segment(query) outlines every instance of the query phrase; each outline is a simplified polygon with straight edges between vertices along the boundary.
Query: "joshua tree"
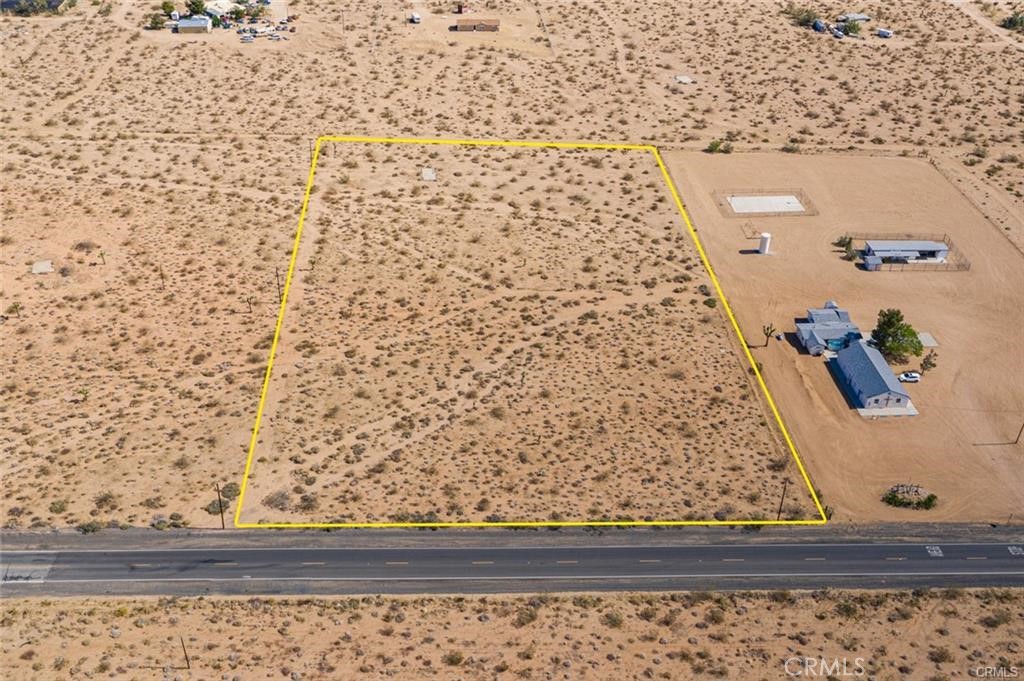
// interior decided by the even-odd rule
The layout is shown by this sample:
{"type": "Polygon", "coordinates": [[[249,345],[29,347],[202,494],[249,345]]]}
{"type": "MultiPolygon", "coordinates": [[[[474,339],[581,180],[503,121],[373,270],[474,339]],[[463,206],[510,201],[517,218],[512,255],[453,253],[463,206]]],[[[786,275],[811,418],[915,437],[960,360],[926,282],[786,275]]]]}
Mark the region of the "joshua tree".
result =
{"type": "Polygon", "coordinates": [[[929,350],[922,359],[919,372],[923,374],[930,370],[935,368],[937,364],[937,353],[933,350],[929,350]]]}
{"type": "Polygon", "coordinates": [[[12,314],[16,315],[19,320],[20,318],[20,312],[22,308],[22,304],[16,301],[11,304],[6,310],[6,314],[12,314]]]}
{"type": "Polygon", "coordinates": [[[767,347],[770,339],[777,331],[773,324],[769,323],[762,327],[762,332],[765,338],[765,342],[764,346],[767,347]]]}

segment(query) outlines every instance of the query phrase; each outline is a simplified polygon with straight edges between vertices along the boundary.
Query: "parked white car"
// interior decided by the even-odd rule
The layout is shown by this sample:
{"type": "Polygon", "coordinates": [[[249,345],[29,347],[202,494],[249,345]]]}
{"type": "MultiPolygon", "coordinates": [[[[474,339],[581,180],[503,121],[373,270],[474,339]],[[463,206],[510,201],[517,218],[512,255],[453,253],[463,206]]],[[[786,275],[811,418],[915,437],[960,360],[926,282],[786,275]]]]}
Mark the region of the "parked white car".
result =
{"type": "Polygon", "coordinates": [[[898,381],[906,383],[915,383],[920,382],[921,378],[922,378],[920,373],[910,371],[912,372],[904,372],[898,376],[898,381]]]}

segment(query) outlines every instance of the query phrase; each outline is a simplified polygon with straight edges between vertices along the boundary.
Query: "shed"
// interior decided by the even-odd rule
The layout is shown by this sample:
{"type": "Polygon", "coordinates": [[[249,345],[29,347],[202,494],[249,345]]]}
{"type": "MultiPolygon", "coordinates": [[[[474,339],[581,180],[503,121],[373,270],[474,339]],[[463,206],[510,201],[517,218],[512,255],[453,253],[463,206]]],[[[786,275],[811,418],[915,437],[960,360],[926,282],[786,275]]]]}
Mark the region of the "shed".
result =
{"type": "Polygon", "coordinates": [[[212,30],[212,19],[208,16],[194,16],[185,18],[179,20],[177,29],[179,33],[210,33],[212,30]]]}
{"type": "Polygon", "coordinates": [[[46,274],[54,272],[54,268],[51,260],[40,260],[33,263],[31,270],[32,274],[46,274]]]}
{"type": "Polygon", "coordinates": [[[495,32],[499,30],[500,24],[500,20],[496,19],[481,19],[477,21],[476,31],[484,31],[495,32]]]}
{"type": "Polygon", "coordinates": [[[877,31],[877,36],[881,38],[889,38],[893,37],[893,31],[889,29],[879,28],[877,31]]]}
{"type": "Polygon", "coordinates": [[[837,17],[837,22],[865,22],[870,21],[870,16],[862,13],[846,13],[837,17]]]}
{"type": "Polygon", "coordinates": [[[910,397],[898,380],[879,351],[862,339],[839,351],[835,359],[835,365],[851,399],[859,409],[886,409],[904,407],[910,403],[910,397]]]}
{"type": "Polygon", "coordinates": [[[430,167],[422,167],[420,175],[422,179],[420,180],[433,182],[437,180],[437,174],[435,169],[430,167]]]}
{"type": "Polygon", "coordinates": [[[460,32],[475,31],[477,22],[471,19],[458,19],[456,22],[456,30],[460,32]]]}

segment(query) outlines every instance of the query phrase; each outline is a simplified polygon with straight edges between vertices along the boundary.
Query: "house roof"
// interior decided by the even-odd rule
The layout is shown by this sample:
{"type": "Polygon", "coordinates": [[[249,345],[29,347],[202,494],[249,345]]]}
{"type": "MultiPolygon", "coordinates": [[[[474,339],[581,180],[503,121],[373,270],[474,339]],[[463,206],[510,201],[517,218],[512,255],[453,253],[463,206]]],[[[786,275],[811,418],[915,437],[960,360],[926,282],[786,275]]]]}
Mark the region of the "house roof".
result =
{"type": "Polygon", "coordinates": [[[932,251],[949,251],[948,245],[943,242],[926,240],[868,240],[866,243],[866,249],[882,256],[882,252],[909,252],[932,251]]]}
{"type": "Polygon", "coordinates": [[[812,339],[819,345],[825,345],[828,340],[845,337],[852,334],[860,336],[861,332],[857,326],[850,322],[828,322],[823,324],[805,323],[797,323],[796,326],[798,335],[806,347],[812,339]]]}
{"type": "Polygon", "coordinates": [[[864,341],[859,341],[838,352],[836,359],[839,368],[863,405],[870,398],[888,392],[892,392],[910,398],[879,351],[864,341]]]}
{"type": "Polygon", "coordinates": [[[848,311],[837,307],[826,307],[824,308],[812,308],[808,309],[808,320],[813,323],[817,324],[832,323],[850,323],[850,317],[848,311]]]}
{"type": "Polygon", "coordinates": [[[192,17],[181,18],[178,23],[178,28],[187,27],[205,27],[211,25],[212,21],[209,16],[194,16],[192,17]]]}

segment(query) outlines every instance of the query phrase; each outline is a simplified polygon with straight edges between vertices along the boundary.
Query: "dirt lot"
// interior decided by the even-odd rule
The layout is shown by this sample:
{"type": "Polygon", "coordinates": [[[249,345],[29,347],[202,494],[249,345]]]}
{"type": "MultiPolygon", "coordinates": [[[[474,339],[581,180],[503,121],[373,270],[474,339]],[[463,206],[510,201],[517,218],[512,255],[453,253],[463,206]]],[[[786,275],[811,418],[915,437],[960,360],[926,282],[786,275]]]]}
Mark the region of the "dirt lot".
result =
{"type": "Polygon", "coordinates": [[[427,598],[205,599],[136,599],[4,600],[1,664],[11,679],[143,679],[278,678],[308,681],[344,678],[445,679],[732,679],[776,681],[801,668],[804,660],[845,661],[847,676],[883,680],[971,678],[982,668],[1024,669],[1024,600],[1018,591],[951,591],[939,593],[837,592],[749,594],[565,595],[427,598]],[[184,639],[192,670],[186,670],[179,636],[184,639]]]}
{"type": "MultiPolygon", "coordinates": [[[[728,157],[679,153],[667,158],[729,299],[749,340],[758,338],[762,324],[773,323],[780,331],[794,332],[794,319],[833,298],[846,308],[864,333],[870,333],[880,309],[896,307],[917,330],[930,332],[937,340],[938,366],[908,391],[921,413],[916,417],[866,420],[848,405],[822,360],[799,351],[793,342],[773,342],[755,354],[765,367],[766,378],[812,476],[838,520],[966,519],[1003,522],[1024,512],[1024,443],[1008,445],[1024,422],[1024,336],[1024,255],[967,203],[938,173],[922,161],[907,159],[772,156],[755,154],[728,157]],[[853,232],[948,234],[973,265],[968,272],[867,272],[846,261],[833,242],[842,235],[853,232]],[[745,218],[724,216],[715,204],[713,192],[760,187],[804,190],[819,212],[813,216],[745,218]],[[885,490],[895,483],[917,483],[939,496],[940,506],[928,512],[891,509],[878,501],[885,490]],[[744,253],[758,244],[747,234],[771,232],[773,256],[744,253]]],[[[905,368],[917,370],[917,360],[905,368]]]]}
{"type": "Polygon", "coordinates": [[[812,517],[814,504],[789,454],[774,433],[752,377],[652,154],[644,152],[329,143],[306,223],[243,515],[246,520],[352,522],[764,518],[774,515],[785,477],[792,487],[783,515],[789,520],[812,517]],[[436,171],[437,182],[421,180],[421,167],[436,171]]]}
{"type": "MultiPolygon", "coordinates": [[[[806,155],[829,152],[929,155],[1017,244],[1024,244],[1024,174],[1019,50],[955,6],[935,0],[864,7],[897,38],[838,41],[789,24],[774,2],[648,2],[641,13],[630,3],[501,1],[479,5],[479,15],[502,19],[502,31],[488,35],[447,33],[448,3],[289,2],[289,12],[301,15],[288,41],[241,44],[232,30],[190,36],[141,30],[153,2],[115,0],[94,4],[82,2],[58,17],[0,18],[3,145],[0,309],[6,317],[0,354],[5,370],[0,413],[13,425],[2,432],[3,525],[44,527],[99,523],[219,525],[212,486],[239,482],[276,299],[275,269],[286,265],[309,160],[308,143],[321,134],[642,142],[698,150],[714,139],[729,139],[737,151],[795,149],[806,155]],[[51,258],[56,273],[31,277],[32,262],[51,258]],[[419,27],[404,22],[414,6],[426,17],[419,27]],[[695,77],[694,85],[677,84],[680,73],[695,77]]],[[[849,9],[835,2],[819,7],[828,16],[849,9]]]]}

